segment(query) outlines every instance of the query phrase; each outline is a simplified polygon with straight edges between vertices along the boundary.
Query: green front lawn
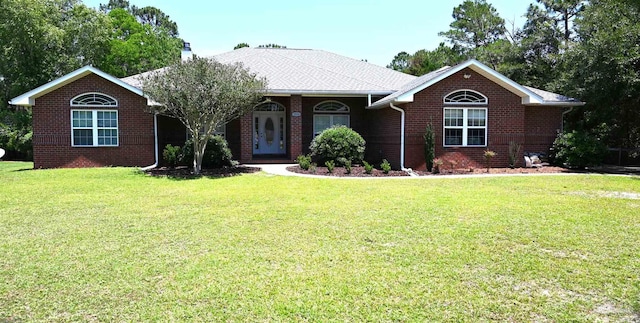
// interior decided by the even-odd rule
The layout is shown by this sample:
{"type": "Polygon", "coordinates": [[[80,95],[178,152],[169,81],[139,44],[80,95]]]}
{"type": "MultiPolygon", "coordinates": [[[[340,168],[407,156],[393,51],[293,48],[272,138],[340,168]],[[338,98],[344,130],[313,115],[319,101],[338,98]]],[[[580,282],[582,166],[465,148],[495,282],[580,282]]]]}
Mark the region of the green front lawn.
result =
{"type": "Polygon", "coordinates": [[[412,180],[400,179],[353,180],[276,177],[261,173],[230,178],[181,180],[149,177],[130,168],[27,170],[32,164],[0,162],[0,321],[364,321],[631,321],[640,319],[640,217],[640,178],[594,175],[511,177],[462,179],[446,178],[412,180]]]}

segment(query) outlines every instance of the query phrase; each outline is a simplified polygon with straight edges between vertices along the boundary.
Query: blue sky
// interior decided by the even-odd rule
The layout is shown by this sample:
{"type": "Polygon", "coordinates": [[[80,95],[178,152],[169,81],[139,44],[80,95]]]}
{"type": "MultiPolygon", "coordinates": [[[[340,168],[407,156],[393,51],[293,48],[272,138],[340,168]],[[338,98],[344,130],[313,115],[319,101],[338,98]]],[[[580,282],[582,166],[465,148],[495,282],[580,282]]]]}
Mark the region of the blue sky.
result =
{"type": "MultiPolygon", "coordinates": [[[[207,56],[232,50],[236,44],[246,42],[252,46],[273,43],[293,48],[306,48],[321,49],[357,59],[366,59],[371,63],[386,66],[399,51],[412,53],[420,49],[435,49],[444,39],[438,36],[438,32],[448,30],[453,9],[464,0],[441,0],[437,1],[419,0],[327,0],[323,1],[307,0],[279,0],[263,1],[241,0],[215,0],[187,1],[165,0],[130,0],[131,4],[141,7],[150,5],[159,8],[177,22],[181,37],[190,43],[195,54],[202,56],[207,56]]],[[[515,22],[515,27],[522,27],[527,6],[535,0],[488,0],[506,21],[509,29],[511,25],[508,21],[515,22]]],[[[85,5],[96,7],[108,0],[84,0],[85,5]]]]}

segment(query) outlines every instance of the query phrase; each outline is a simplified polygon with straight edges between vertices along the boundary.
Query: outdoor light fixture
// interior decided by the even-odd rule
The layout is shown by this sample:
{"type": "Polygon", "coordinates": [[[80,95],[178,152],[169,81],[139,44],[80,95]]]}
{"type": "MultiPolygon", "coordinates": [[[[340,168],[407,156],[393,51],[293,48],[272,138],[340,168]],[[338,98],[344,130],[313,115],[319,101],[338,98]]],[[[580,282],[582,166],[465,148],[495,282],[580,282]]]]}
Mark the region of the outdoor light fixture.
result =
{"type": "Polygon", "coordinates": [[[465,74],[464,77],[465,79],[469,79],[471,76],[471,74],[465,74]]]}

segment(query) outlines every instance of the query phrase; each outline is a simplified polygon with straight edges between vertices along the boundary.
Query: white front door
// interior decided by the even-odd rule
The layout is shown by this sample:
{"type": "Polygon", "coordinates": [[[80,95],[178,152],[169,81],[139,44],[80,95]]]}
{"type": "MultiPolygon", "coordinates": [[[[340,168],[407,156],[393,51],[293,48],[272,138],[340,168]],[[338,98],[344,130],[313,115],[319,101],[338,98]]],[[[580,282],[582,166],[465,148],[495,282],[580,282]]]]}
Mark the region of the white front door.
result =
{"type": "Polygon", "coordinates": [[[281,111],[257,111],[253,113],[253,155],[268,154],[286,154],[285,112],[281,111]]]}

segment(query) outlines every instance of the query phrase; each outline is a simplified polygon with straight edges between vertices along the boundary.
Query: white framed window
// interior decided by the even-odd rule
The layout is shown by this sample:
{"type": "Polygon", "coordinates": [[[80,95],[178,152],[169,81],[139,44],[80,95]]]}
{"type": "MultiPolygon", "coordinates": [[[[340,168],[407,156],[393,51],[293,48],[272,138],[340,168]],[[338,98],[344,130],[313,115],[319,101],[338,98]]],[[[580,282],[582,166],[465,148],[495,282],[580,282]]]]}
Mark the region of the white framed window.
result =
{"type": "Polygon", "coordinates": [[[350,108],[342,102],[332,100],[330,101],[324,101],[313,107],[314,114],[313,125],[314,135],[318,134],[324,130],[333,126],[339,125],[350,126],[350,108]]]}
{"type": "Polygon", "coordinates": [[[488,98],[483,94],[473,90],[465,89],[454,91],[446,95],[443,99],[443,103],[447,104],[466,105],[488,105],[488,98]]]}
{"type": "Polygon", "coordinates": [[[118,103],[116,99],[108,95],[101,93],[93,92],[89,92],[78,95],[70,100],[70,106],[75,107],[117,107],[118,103]]]}
{"type": "Polygon", "coordinates": [[[80,147],[103,146],[119,146],[118,127],[118,112],[114,110],[71,110],[71,134],[72,146],[80,147]]]}
{"type": "Polygon", "coordinates": [[[285,107],[280,104],[275,102],[265,102],[258,105],[254,108],[254,111],[261,111],[270,112],[281,111],[285,111],[285,107]]]}
{"type": "Polygon", "coordinates": [[[445,107],[443,115],[444,119],[444,127],[443,144],[445,147],[460,146],[470,146],[483,147],[487,145],[487,108],[449,108],[445,107]]]}

